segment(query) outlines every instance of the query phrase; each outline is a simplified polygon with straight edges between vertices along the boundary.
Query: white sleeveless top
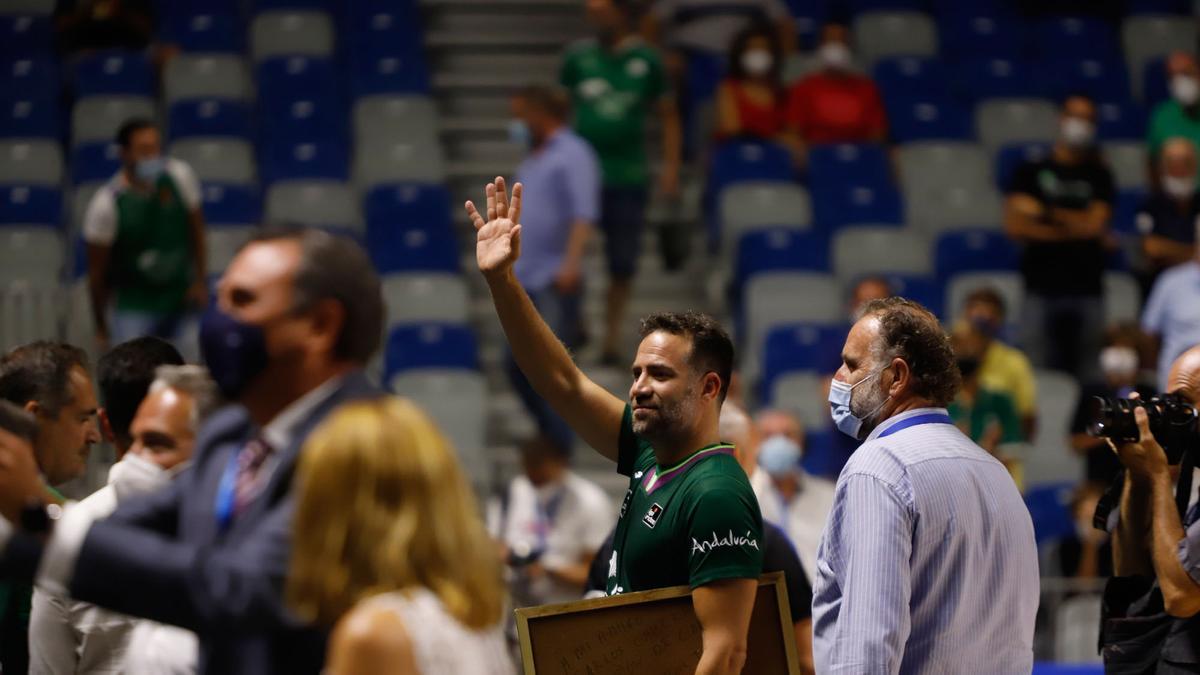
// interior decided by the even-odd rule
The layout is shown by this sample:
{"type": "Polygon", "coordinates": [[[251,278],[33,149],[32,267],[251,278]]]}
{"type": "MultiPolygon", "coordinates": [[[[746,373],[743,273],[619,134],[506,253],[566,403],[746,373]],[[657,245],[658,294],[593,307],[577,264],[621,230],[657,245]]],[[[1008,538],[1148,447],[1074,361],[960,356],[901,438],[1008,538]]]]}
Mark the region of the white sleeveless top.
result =
{"type": "Polygon", "coordinates": [[[416,664],[422,675],[513,675],[515,671],[506,644],[502,621],[489,629],[477,630],[466,627],[446,612],[440,600],[429,590],[422,588],[403,592],[391,592],[375,596],[367,600],[369,604],[387,608],[400,617],[413,647],[416,664]]]}

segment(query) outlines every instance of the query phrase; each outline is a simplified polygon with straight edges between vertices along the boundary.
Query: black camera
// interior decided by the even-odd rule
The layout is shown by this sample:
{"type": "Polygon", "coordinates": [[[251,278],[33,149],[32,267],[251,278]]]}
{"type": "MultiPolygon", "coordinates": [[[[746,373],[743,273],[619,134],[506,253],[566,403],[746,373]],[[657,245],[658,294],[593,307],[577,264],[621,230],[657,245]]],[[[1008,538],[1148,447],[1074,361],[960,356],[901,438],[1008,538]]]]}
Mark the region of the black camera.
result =
{"type": "Polygon", "coordinates": [[[1092,436],[1108,438],[1116,444],[1138,442],[1139,430],[1134,415],[1134,410],[1139,407],[1144,408],[1148,416],[1150,431],[1166,453],[1168,460],[1171,464],[1179,464],[1186,449],[1200,447],[1200,415],[1195,407],[1178,394],[1164,394],[1145,399],[1124,399],[1094,396],[1089,404],[1087,432],[1092,436]]]}

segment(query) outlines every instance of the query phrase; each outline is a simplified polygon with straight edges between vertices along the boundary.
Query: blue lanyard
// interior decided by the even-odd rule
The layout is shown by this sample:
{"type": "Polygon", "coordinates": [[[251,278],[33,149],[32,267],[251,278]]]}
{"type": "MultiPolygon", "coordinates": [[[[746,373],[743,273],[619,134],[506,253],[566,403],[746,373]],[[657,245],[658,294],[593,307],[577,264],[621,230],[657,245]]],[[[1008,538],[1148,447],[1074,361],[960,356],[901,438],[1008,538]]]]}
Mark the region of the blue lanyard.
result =
{"type": "Polygon", "coordinates": [[[885,430],[876,438],[883,438],[908,428],[924,424],[953,424],[953,420],[946,414],[942,413],[928,413],[911,417],[896,423],[885,430]]]}
{"type": "Polygon", "coordinates": [[[240,450],[233,453],[222,476],[216,498],[215,511],[219,531],[224,532],[232,522],[234,515],[236,496],[236,480],[240,450]]]}

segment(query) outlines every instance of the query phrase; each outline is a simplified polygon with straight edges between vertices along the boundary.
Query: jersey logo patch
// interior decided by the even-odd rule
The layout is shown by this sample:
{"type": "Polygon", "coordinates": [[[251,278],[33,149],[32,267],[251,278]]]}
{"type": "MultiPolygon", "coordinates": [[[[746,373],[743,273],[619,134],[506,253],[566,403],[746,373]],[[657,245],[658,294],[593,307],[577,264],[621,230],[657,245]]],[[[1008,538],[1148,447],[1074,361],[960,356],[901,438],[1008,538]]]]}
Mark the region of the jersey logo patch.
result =
{"type": "Polygon", "coordinates": [[[649,528],[653,529],[656,525],[663,512],[663,507],[657,503],[654,503],[643,517],[643,521],[649,528]]]}

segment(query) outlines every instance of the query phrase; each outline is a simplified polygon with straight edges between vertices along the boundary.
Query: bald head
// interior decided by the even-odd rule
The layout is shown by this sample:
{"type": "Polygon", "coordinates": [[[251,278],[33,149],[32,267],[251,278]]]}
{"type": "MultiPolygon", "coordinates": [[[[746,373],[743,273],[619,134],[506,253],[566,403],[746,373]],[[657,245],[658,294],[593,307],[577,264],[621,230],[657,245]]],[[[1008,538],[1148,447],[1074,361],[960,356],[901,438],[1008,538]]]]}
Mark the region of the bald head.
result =
{"type": "Polygon", "coordinates": [[[728,401],[722,405],[719,420],[719,434],[721,439],[735,445],[735,451],[737,459],[748,476],[752,473],[757,463],[758,447],[758,439],[756,431],[750,418],[742,409],[732,402],[728,401]]]}
{"type": "Polygon", "coordinates": [[[1168,76],[1185,75],[1196,77],[1200,72],[1196,59],[1193,55],[1185,51],[1175,51],[1168,57],[1166,65],[1168,76]]]}
{"type": "Polygon", "coordinates": [[[1194,405],[1200,406],[1200,344],[1187,350],[1174,361],[1170,370],[1167,382],[1167,393],[1177,393],[1194,405]]]}
{"type": "Polygon", "coordinates": [[[1165,142],[1162,147],[1160,161],[1163,172],[1168,176],[1194,178],[1197,166],[1196,150],[1191,141],[1182,137],[1172,137],[1165,142]]]}

